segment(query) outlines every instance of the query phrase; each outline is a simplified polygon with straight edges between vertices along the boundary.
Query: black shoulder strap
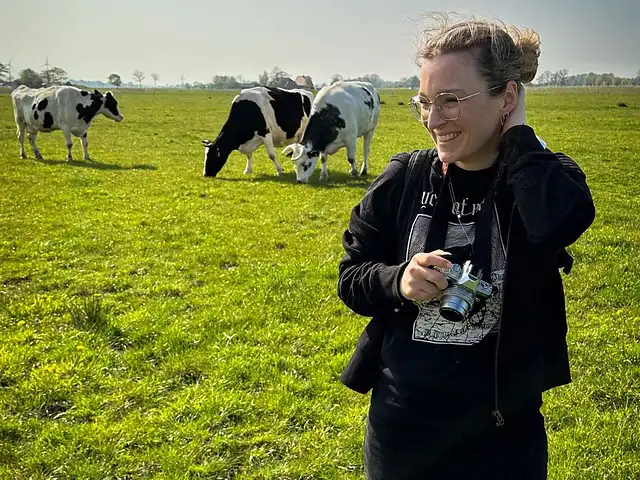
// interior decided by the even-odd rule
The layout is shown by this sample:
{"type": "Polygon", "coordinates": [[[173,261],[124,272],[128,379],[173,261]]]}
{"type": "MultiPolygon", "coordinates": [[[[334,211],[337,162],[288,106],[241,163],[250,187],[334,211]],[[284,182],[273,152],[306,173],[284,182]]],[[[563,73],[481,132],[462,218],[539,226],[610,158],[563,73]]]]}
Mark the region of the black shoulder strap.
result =
{"type": "Polygon", "coordinates": [[[404,192],[413,190],[413,188],[421,176],[424,171],[424,167],[427,159],[426,158],[428,150],[414,150],[410,157],[405,174],[404,192]]]}
{"type": "Polygon", "coordinates": [[[404,182],[404,188],[400,200],[396,217],[396,225],[399,230],[405,227],[401,222],[405,217],[401,214],[407,211],[408,204],[411,200],[411,194],[416,192],[416,187],[424,174],[425,168],[430,159],[428,157],[429,150],[414,150],[411,155],[406,168],[404,182]]]}
{"type": "Polygon", "coordinates": [[[421,155],[424,157],[426,154],[426,150],[416,150],[411,153],[410,159],[408,163],[407,170],[405,173],[405,190],[407,190],[407,186],[414,182],[417,176],[413,175],[416,165],[421,155]]]}
{"type": "Polygon", "coordinates": [[[491,232],[493,223],[495,189],[490,186],[481,209],[476,220],[476,227],[474,243],[474,253],[471,260],[474,266],[482,270],[482,277],[486,282],[491,282],[492,252],[491,232]]]}
{"type": "Polygon", "coordinates": [[[450,180],[450,175],[445,175],[441,182],[429,229],[427,233],[422,252],[430,252],[439,249],[443,249],[446,241],[449,218],[452,206],[452,200],[447,190],[450,180]]]}

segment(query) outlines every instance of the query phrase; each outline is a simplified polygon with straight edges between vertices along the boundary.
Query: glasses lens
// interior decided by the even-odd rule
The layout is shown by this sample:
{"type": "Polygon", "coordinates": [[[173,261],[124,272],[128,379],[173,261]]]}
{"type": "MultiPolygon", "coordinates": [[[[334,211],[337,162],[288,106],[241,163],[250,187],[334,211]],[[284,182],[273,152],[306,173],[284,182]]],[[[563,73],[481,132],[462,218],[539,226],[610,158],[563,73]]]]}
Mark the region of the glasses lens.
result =
{"type": "Polygon", "coordinates": [[[441,117],[445,120],[454,120],[458,118],[459,112],[459,101],[456,95],[447,93],[436,96],[435,102],[437,109],[441,117]]]}

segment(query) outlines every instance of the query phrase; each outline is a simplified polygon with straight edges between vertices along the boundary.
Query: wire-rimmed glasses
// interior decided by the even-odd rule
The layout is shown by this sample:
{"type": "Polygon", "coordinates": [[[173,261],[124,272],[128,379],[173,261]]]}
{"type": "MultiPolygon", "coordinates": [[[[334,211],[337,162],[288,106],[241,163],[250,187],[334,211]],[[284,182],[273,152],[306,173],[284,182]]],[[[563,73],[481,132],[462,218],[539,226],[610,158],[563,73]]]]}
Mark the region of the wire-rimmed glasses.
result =
{"type": "Polygon", "coordinates": [[[422,123],[426,122],[431,108],[435,105],[436,110],[441,118],[446,121],[453,121],[458,119],[460,112],[460,102],[480,94],[502,87],[502,84],[494,87],[467,95],[463,97],[458,97],[455,93],[443,92],[437,95],[431,103],[421,95],[417,95],[411,98],[410,103],[411,110],[416,119],[422,123]]]}

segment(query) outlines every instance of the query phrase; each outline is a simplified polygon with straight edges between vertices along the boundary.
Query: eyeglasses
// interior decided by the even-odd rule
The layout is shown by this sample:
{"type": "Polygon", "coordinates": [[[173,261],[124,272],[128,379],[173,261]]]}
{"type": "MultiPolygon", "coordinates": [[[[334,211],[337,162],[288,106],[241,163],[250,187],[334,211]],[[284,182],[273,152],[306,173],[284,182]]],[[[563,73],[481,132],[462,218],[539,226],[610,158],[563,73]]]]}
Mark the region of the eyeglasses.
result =
{"type": "Polygon", "coordinates": [[[499,85],[489,89],[467,95],[461,98],[452,93],[444,92],[437,95],[432,103],[419,95],[417,95],[411,98],[410,103],[411,110],[418,121],[424,124],[432,106],[435,106],[436,110],[441,118],[446,121],[453,121],[458,119],[460,112],[460,102],[480,94],[497,89],[504,85],[499,85]]]}

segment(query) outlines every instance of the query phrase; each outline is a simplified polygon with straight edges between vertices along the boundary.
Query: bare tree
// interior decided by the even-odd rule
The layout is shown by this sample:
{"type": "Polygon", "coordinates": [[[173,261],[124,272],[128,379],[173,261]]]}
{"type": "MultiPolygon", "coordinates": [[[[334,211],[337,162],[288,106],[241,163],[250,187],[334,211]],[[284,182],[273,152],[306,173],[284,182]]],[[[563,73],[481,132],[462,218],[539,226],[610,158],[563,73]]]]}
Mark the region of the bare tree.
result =
{"type": "Polygon", "coordinates": [[[133,73],[132,76],[139,82],[139,86],[141,90],[141,83],[145,76],[144,72],[141,71],[136,69],[133,73]]]}
{"type": "Polygon", "coordinates": [[[10,62],[4,63],[5,64],[0,63],[0,81],[4,79],[5,80],[9,80],[7,81],[11,82],[13,81],[12,66],[12,59],[13,61],[12,57],[9,61],[10,62]]]}
{"type": "Polygon", "coordinates": [[[286,72],[279,68],[279,67],[275,66],[272,71],[270,80],[271,84],[275,84],[276,82],[282,78],[290,77],[290,75],[286,72]]]}
{"type": "Polygon", "coordinates": [[[566,85],[567,81],[567,78],[569,74],[569,70],[567,69],[562,69],[557,71],[557,74],[558,84],[562,86],[566,85]]]}
{"type": "Polygon", "coordinates": [[[156,73],[152,73],[151,76],[153,80],[154,84],[154,88],[153,93],[155,96],[155,92],[157,81],[159,80],[160,76],[156,73]]]}

